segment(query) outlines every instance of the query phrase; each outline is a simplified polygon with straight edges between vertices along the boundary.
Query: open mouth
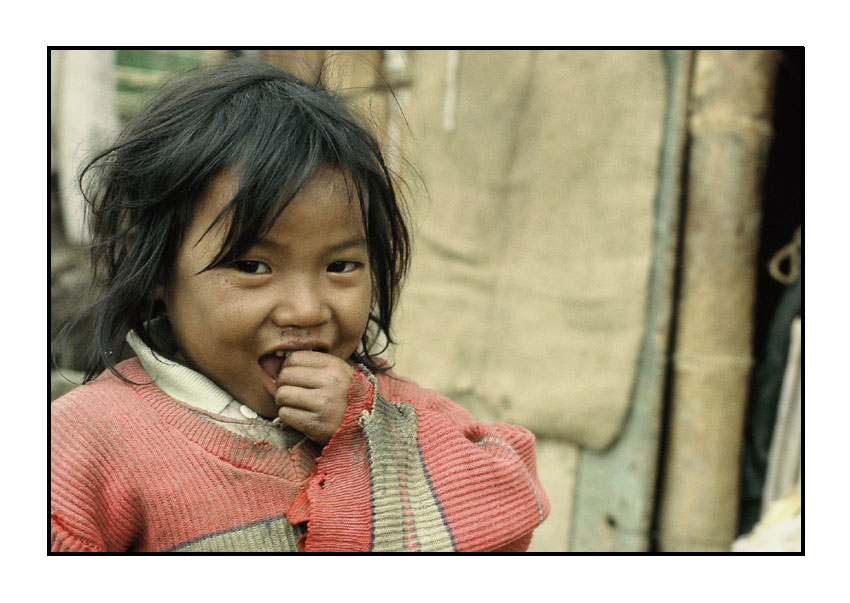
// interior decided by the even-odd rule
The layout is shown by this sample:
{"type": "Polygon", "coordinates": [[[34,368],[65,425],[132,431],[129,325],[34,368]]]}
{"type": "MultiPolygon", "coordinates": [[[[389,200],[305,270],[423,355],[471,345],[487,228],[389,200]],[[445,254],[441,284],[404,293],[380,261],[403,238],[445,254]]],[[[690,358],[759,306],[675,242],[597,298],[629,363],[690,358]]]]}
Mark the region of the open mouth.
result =
{"type": "MultiPolygon", "coordinates": [[[[279,350],[272,354],[268,354],[264,355],[259,359],[259,363],[265,373],[274,381],[275,381],[280,370],[286,359],[295,351],[302,351],[300,350],[279,350]]],[[[323,353],[328,353],[324,348],[312,348],[305,351],[313,351],[323,353]]]]}

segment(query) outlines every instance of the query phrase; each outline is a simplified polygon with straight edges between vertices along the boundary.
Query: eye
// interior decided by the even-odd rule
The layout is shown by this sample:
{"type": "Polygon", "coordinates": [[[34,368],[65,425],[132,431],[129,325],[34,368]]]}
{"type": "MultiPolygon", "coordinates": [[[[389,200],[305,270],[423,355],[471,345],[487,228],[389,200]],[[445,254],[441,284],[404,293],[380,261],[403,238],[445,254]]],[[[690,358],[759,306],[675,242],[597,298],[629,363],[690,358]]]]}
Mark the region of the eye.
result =
{"type": "Polygon", "coordinates": [[[265,263],[251,260],[236,261],[231,265],[238,271],[250,274],[262,274],[270,272],[270,268],[265,263]]]}
{"type": "Polygon", "coordinates": [[[347,261],[336,261],[328,265],[327,271],[329,272],[340,273],[349,272],[355,269],[359,266],[359,262],[347,261]]]}

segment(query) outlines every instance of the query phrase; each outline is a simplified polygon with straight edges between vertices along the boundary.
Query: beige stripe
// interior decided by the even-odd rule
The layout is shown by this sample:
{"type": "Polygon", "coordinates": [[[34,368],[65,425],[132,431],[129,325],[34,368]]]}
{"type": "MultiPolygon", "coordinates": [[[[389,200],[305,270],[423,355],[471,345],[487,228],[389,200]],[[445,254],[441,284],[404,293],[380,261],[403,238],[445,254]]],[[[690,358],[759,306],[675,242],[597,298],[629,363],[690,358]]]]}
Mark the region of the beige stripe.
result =
{"type": "Polygon", "coordinates": [[[374,522],[373,527],[374,538],[373,551],[400,551],[413,548],[413,542],[418,542],[418,551],[452,551],[452,543],[421,463],[417,441],[417,419],[414,407],[404,402],[389,403],[380,396],[376,395],[370,420],[363,427],[369,446],[372,477],[374,522]],[[406,482],[406,500],[401,487],[406,482]],[[414,529],[406,537],[405,528],[414,529]]]}
{"type": "Polygon", "coordinates": [[[201,539],[173,548],[179,552],[297,552],[297,541],[303,530],[292,525],[284,518],[276,518],[258,522],[233,530],[210,535],[201,539]]]}

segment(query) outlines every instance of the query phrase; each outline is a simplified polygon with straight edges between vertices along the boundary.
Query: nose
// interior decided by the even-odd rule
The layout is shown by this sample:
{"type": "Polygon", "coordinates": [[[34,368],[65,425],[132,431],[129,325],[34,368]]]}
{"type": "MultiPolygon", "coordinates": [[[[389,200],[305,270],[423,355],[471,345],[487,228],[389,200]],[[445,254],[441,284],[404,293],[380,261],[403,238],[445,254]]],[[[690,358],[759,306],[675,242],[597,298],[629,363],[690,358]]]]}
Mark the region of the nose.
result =
{"type": "Polygon", "coordinates": [[[329,311],[320,285],[309,278],[299,278],[297,279],[289,279],[276,290],[273,308],[271,314],[271,321],[280,328],[289,327],[308,328],[323,324],[329,319],[329,311]]]}

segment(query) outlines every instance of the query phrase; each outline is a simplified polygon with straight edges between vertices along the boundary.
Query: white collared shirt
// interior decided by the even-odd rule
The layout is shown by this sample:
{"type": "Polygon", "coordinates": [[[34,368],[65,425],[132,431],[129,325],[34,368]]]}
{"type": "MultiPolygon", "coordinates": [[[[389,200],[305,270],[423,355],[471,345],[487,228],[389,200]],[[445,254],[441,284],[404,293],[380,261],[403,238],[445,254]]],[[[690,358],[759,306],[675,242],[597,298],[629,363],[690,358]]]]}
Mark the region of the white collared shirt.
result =
{"type": "Polygon", "coordinates": [[[206,376],[184,365],[156,353],[148,346],[131,329],[126,336],[127,342],[137,355],[143,368],[159,388],[173,399],[211,414],[228,419],[220,420],[213,416],[206,417],[229,430],[254,440],[268,440],[274,446],[290,448],[304,437],[301,433],[281,424],[278,418],[273,421],[264,420],[252,409],[236,400],[206,376]]]}

